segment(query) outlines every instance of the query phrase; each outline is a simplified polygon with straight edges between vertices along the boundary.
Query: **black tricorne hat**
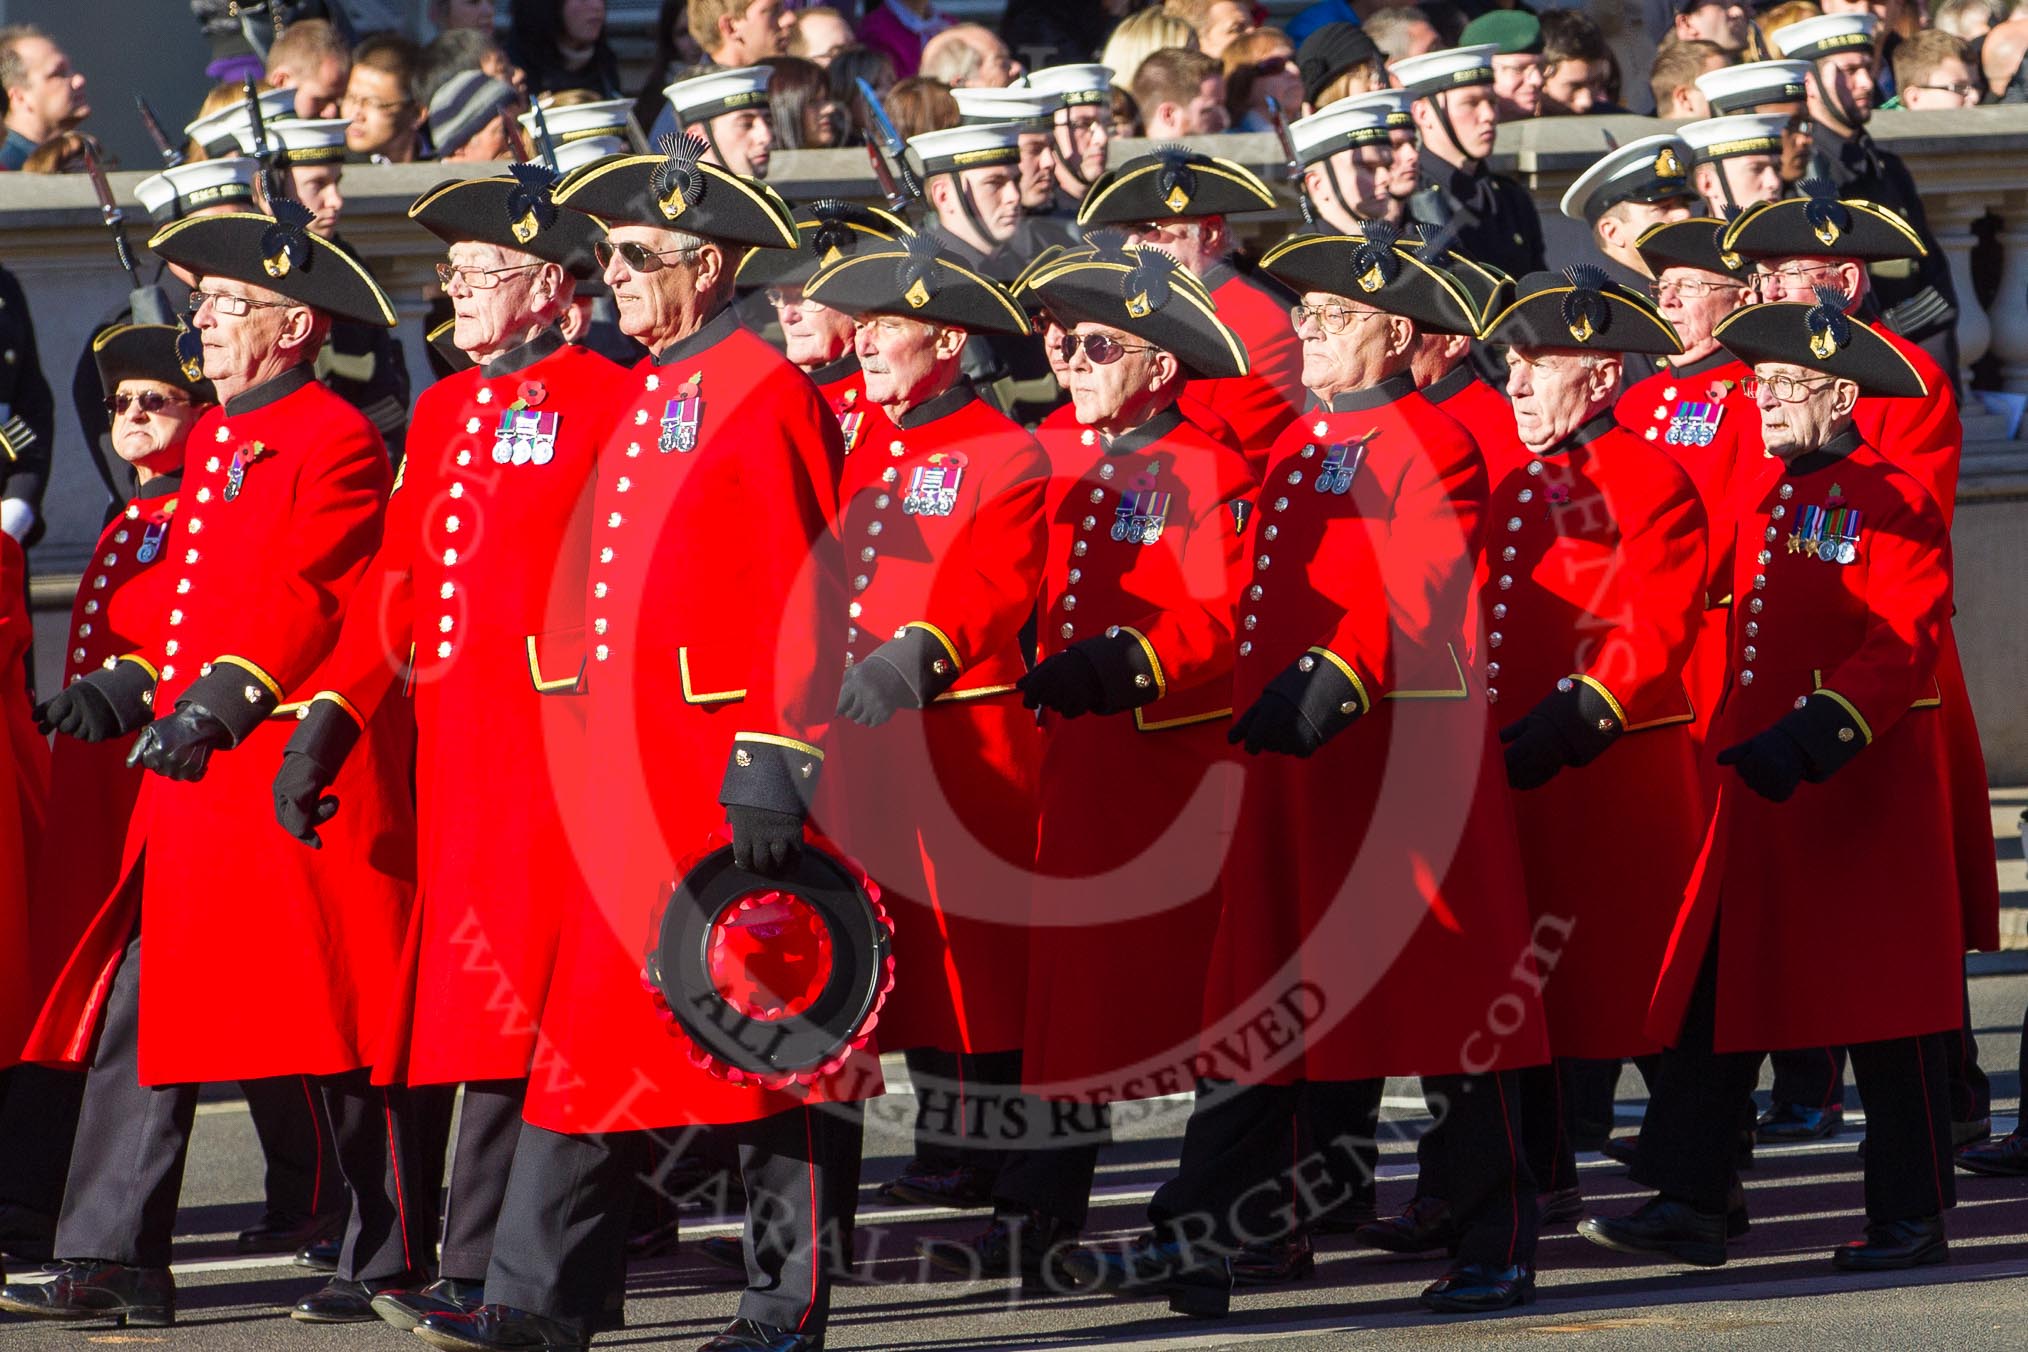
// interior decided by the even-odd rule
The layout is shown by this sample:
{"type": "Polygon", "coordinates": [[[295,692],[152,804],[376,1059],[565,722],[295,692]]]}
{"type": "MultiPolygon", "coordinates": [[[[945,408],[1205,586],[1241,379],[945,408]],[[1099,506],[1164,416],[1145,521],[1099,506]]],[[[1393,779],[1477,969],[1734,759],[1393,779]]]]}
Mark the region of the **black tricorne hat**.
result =
{"type": "Polygon", "coordinates": [[[1476,336],[1484,316],[1482,303],[1451,269],[1418,253],[1415,242],[1385,223],[1365,223],[1358,235],[1298,235],[1274,247],[1261,259],[1261,269],[1298,293],[1317,291],[1362,301],[1386,313],[1404,316],[1428,332],[1476,336]]]}
{"type": "Polygon", "coordinates": [[[1800,184],[1804,196],[1761,203],[1747,209],[1727,226],[1720,247],[1745,258],[1826,256],[1865,262],[1923,258],[1927,251],[1913,228],[1896,212],[1868,201],[1838,198],[1836,187],[1827,180],[1814,178],[1800,184]]]}
{"type": "Polygon", "coordinates": [[[823,199],[795,208],[799,245],[793,250],[769,249],[752,251],[742,261],[735,279],[741,288],[806,283],[819,269],[870,246],[890,242],[915,232],[908,222],[888,210],[831,199],[823,199]]]}
{"type": "Polygon", "coordinates": [[[998,332],[1025,336],[1032,331],[1022,307],[1000,286],[942,247],[936,233],[921,233],[863,250],[819,270],[805,285],[806,298],[851,314],[879,313],[899,315],[970,332],[998,332]]]}
{"type": "Polygon", "coordinates": [[[235,213],[183,219],[165,227],[149,240],[149,248],[157,255],[203,277],[224,277],[262,287],[331,316],[391,328],[398,322],[390,299],[357,260],[309,230],[310,213],[292,200],[276,203],[277,214],[235,213]]]}
{"type": "Polygon", "coordinates": [[[1535,272],[1519,280],[1516,299],[1491,320],[1482,336],[1485,341],[1513,346],[1675,356],[1683,351],[1679,336],[1647,298],[1610,281],[1600,268],[1580,264],[1560,272],[1535,272]]]}
{"type": "Polygon", "coordinates": [[[110,394],[123,379],[153,380],[188,391],[194,403],[206,404],[218,402],[212,384],[202,377],[201,366],[195,356],[187,360],[178,340],[188,331],[178,325],[130,324],[109,327],[93,338],[92,354],[103,388],[110,394]]]}
{"type": "Polygon", "coordinates": [[[592,246],[604,236],[603,223],[585,213],[561,210],[551,198],[559,178],[540,163],[513,163],[509,175],[474,179],[453,179],[437,185],[419,196],[407,211],[410,218],[447,243],[474,242],[515,250],[561,265],[582,279],[598,272],[592,246]]]}
{"type": "Polygon", "coordinates": [[[1077,224],[1087,226],[1213,216],[1275,209],[1278,204],[1269,185],[1240,164],[1179,145],[1164,145],[1104,174],[1091,185],[1078,211],[1077,224]]]}
{"type": "Polygon", "coordinates": [[[609,225],[637,224],[682,231],[727,243],[791,250],[798,244],[794,216],[786,202],[771,188],[700,159],[705,145],[694,136],[665,136],[663,154],[610,157],[590,163],[565,177],[552,196],[556,205],[597,217],[609,225]]]}
{"type": "Polygon", "coordinates": [[[1750,365],[1765,362],[1792,364],[1855,382],[1863,395],[1917,397],[1928,393],[1923,377],[1901,352],[1875,328],[1844,312],[1845,298],[1830,288],[1818,288],[1818,303],[1784,302],[1752,305],[1733,312],[1715,325],[1712,336],[1736,357],[1750,365]]]}
{"type": "Polygon", "coordinates": [[[1217,318],[1216,307],[1201,281],[1166,253],[1152,247],[1130,248],[1110,232],[1101,232],[1090,249],[1061,255],[1027,279],[1026,288],[1062,323],[1094,322],[1116,328],[1172,353],[1190,374],[1211,379],[1246,375],[1250,367],[1244,343],[1217,318]]]}
{"type": "Polygon", "coordinates": [[[1726,227],[1724,222],[1708,217],[1692,217],[1680,221],[1659,223],[1648,228],[1635,242],[1636,251],[1656,275],[1669,266],[1684,267],[1736,278],[1745,275],[1747,264],[1744,258],[1723,248],[1720,242],[1726,227]]]}

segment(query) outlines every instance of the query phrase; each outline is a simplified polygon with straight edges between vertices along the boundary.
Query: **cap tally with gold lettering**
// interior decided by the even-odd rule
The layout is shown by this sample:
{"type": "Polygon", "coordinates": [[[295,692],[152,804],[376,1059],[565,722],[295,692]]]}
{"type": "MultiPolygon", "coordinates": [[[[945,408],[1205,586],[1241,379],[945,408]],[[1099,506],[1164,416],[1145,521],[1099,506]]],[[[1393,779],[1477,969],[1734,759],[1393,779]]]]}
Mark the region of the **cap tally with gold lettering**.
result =
{"type": "Polygon", "coordinates": [[[1777,30],[1769,36],[1769,40],[1782,57],[1812,63],[1848,51],[1865,51],[1870,57],[1878,20],[1872,13],[1861,11],[1821,15],[1804,19],[1777,30]]]}
{"type": "Polygon", "coordinates": [[[236,157],[185,162],[138,181],[134,193],[155,223],[162,224],[177,220],[205,207],[252,205],[258,165],[250,159],[236,157]]]}
{"type": "Polygon", "coordinates": [[[749,66],[716,71],[671,83],[662,92],[674,111],[677,123],[682,126],[697,124],[727,113],[748,109],[767,109],[772,67],[749,66]]]}
{"type": "Polygon", "coordinates": [[[1498,53],[1498,44],[1486,43],[1434,51],[1421,55],[1402,58],[1391,63],[1390,70],[1410,99],[1421,99],[1453,89],[1492,84],[1493,80],[1492,58],[1498,53]]]}
{"type": "Polygon", "coordinates": [[[1698,76],[1694,85],[1708,100],[1713,116],[1720,116],[1757,111],[1770,104],[1804,103],[1806,99],[1806,83],[1811,67],[1807,61],[1771,60],[1717,68],[1698,76]]]}

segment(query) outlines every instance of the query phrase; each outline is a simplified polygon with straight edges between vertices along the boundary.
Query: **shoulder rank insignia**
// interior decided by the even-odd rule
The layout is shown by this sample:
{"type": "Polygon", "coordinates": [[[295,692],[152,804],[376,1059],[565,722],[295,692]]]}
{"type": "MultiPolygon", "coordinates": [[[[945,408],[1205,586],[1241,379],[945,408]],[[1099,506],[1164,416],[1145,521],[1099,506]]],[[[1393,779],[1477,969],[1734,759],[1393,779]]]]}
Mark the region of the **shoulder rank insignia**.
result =
{"type": "Polygon", "coordinates": [[[901,508],[905,514],[920,516],[949,516],[954,511],[968,458],[961,453],[934,453],[926,463],[912,468],[909,486],[901,508]]]}
{"type": "Polygon", "coordinates": [[[1706,446],[1712,443],[1725,410],[1721,402],[1709,402],[1684,401],[1678,403],[1669,424],[1665,439],[1668,444],[1686,446],[1706,446]]]}

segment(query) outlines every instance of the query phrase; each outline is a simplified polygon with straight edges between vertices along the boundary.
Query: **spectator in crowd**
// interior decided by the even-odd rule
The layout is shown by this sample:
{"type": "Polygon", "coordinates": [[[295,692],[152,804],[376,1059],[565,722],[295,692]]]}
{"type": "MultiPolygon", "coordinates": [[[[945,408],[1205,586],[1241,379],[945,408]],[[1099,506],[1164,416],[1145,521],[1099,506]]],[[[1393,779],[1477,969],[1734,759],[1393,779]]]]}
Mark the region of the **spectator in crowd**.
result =
{"type": "Polygon", "coordinates": [[[930,38],[924,46],[920,74],[939,80],[949,88],[1004,88],[1020,75],[1022,69],[999,36],[983,25],[964,23],[954,25],[930,38]]]}
{"type": "Polygon", "coordinates": [[[21,172],[55,174],[81,173],[88,171],[90,158],[96,158],[102,167],[109,169],[116,167],[108,162],[102,147],[95,137],[81,131],[72,130],[61,132],[39,145],[21,167],[21,172]]]}
{"type": "Polygon", "coordinates": [[[355,51],[339,113],[350,121],[346,136],[349,153],[357,160],[403,164],[418,158],[418,136],[423,110],[416,96],[416,80],[420,70],[421,52],[412,41],[398,34],[378,34],[361,42],[355,51]]]}
{"type": "Polygon", "coordinates": [[[1304,92],[1305,112],[1315,112],[1343,98],[1388,87],[1389,79],[1382,51],[1364,29],[1351,23],[1332,23],[1316,28],[1298,47],[1296,61],[1304,92]]]}
{"type": "Polygon", "coordinates": [[[2006,0],[1939,0],[1932,8],[1932,23],[1935,29],[1955,36],[1969,43],[1974,43],[2008,18],[2011,6],[2006,0]]]}
{"type": "Polygon", "coordinates": [[[72,69],[68,56],[43,31],[29,24],[0,28],[0,88],[4,88],[6,103],[4,143],[0,143],[0,170],[19,170],[39,145],[79,125],[91,112],[84,75],[72,69]]]}
{"type": "Polygon", "coordinates": [[[1109,105],[1111,135],[1122,138],[1140,138],[1146,135],[1139,106],[1130,91],[1116,84],[1109,92],[1109,105]]]}
{"type": "Polygon", "coordinates": [[[490,34],[474,28],[453,28],[439,35],[424,51],[423,74],[418,83],[418,97],[428,105],[438,88],[451,77],[461,72],[476,71],[510,86],[526,102],[526,72],[511,64],[503,47],[490,34]]]}
{"type": "Polygon", "coordinates": [[[456,30],[470,30],[480,32],[491,38],[495,27],[495,0],[430,0],[427,11],[430,22],[440,34],[456,30]]]}
{"type": "Polygon", "coordinates": [[[518,158],[522,148],[514,119],[521,110],[521,99],[511,85],[474,69],[452,72],[433,92],[427,104],[426,128],[436,159],[447,162],[489,162],[518,158]]]}
{"type": "Polygon", "coordinates": [[[1206,55],[1223,60],[1229,46],[1254,28],[1250,7],[1233,0],[1164,0],[1162,8],[1169,14],[1188,23],[1196,34],[1198,49],[1206,55]]]}
{"type": "Polygon", "coordinates": [[[851,126],[843,105],[833,97],[825,70],[812,61],[791,55],[766,58],[761,64],[772,70],[767,91],[776,145],[782,149],[827,148],[844,145],[851,126]]]}
{"type": "Polygon", "coordinates": [[[333,25],[324,19],[304,19],[286,26],[270,49],[264,81],[269,88],[290,88],[296,90],[295,116],[307,119],[329,119],[339,116],[339,104],[346,90],[351,60],[351,49],[333,25]]]}
{"type": "Polygon", "coordinates": [[[1441,33],[1432,20],[1420,7],[1389,7],[1380,10],[1362,23],[1365,33],[1390,63],[1403,58],[1425,54],[1445,45],[1441,33]]]}
{"type": "Polygon", "coordinates": [[[1011,52],[1032,70],[1053,66],[1102,60],[1100,53],[1115,25],[1135,8],[1134,0],[1009,0],[999,29],[1011,52]]]}
{"type": "Polygon", "coordinates": [[[1611,52],[1594,20],[1576,10],[1553,10],[1541,17],[1543,75],[1541,116],[1590,114],[1601,103],[1607,102],[1606,87],[1611,76],[1611,52]]]}
{"type": "Polygon", "coordinates": [[[1735,58],[1746,49],[1752,30],[1751,8],[1740,0],[1674,0],[1675,10],[1672,32],[1677,39],[1685,41],[1697,40],[1710,43],[1735,58]]]}
{"type": "Polygon", "coordinates": [[[1713,115],[1709,99],[1696,85],[1698,76],[1731,64],[1728,54],[1714,43],[1700,39],[1675,38],[1664,43],[1656,56],[1650,79],[1650,91],[1655,102],[1655,116],[1666,119],[1703,119],[1713,115]]]}
{"type": "Polygon", "coordinates": [[[1227,46],[1221,60],[1224,67],[1228,118],[1232,129],[1243,132],[1273,131],[1274,122],[1267,108],[1271,97],[1280,109],[1285,122],[1300,114],[1305,89],[1294,58],[1296,51],[1285,34],[1273,27],[1254,28],[1227,46]]]}
{"type": "Polygon", "coordinates": [[[1760,14],[1758,26],[1762,35],[1770,38],[1781,29],[1804,19],[1820,16],[1824,11],[1814,0],[1786,0],[1760,14]]]}
{"type": "Polygon", "coordinates": [[[655,47],[649,63],[646,80],[635,97],[633,116],[637,125],[645,129],[653,126],[667,107],[661,90],[670,84],[707,63],[708,57],[691,29],[689,0],[663,0],[656,18],[655,47]]]}
{"type": "Polygon", "coordinates": [[[1989,102],[2014,103],[2028,102],[2028,82],[2023,81],[2024,57],[2028,57],[2028,18],[2008,20],[1992,28],[1980,43],[1980,62],[1989,102]]]}
{"type": "Polygon", "coordinates": [[[880,0],[859,24],[859,40],[863,45],[886,54],[892,62],[898,79],[918,74],[925,44],[930,38],[952,26],[954,20],[935,9],[932,0],[880,0]]]}
{"type": "MultiPolygon", "coordinates": [[[[1196,50],[1196,32],[1185,22],[1159,9],[1145,9],[1130,15],[1117,26],[1105,43],[1099,62],[1113,72],[1115,87],[1133,88],[1142,63],[1157,51],[1171,49],[1196,50]]],[[[1146,101],[1136,94],[1145,119],[1151,113],[1146,101]]]]}
{"type": "Polygon", "coordinates": [[[793,12],[793,23],[786,38],[786,54],[804,59],[821,67],[826,66],[837,51],[852,44],[857,40],[850,24],[836,8],[821,5],[793,12]]]}
{"type": "Polygon", "coordinates": [[[1148,138],[1159,141],[1226,132],[1228,125],[1225,79],[1218,62],[1200,52],[1175,48],[1156,51],[1141,63],[1131,88],[1148,138]]]}
{"type": "Polygon", "coordinates": [[[513,63],[525,71],[530,94],[577,88],[588,89],[608,99],[621,96],[618,60],[605,35],[606,0],[513,0],[511,15],[513,29],[508,54],[513,63]]]}
{"type": "Polygon", "coordinates": [[[959,125],[961,118],[959,106],[949,90],[938,81],[924,76],[916,76],[896,83],[883,100],[889,116],[904,141],[926,132],[941,130],[959,125]]]}
{"type": "Polygon", "coordinates": [[[885,52],[858,44],[837,51],[826,68],[834,96],[849,107],[859,96],[857,81],[863,78],[884,99],[896,83],[897,75],[892,60],[885,52]]]}
{"type": "Polygon", "coordinates": [[[1459,46],[1490,44],[1496,49],[1491,59],[1494,78],[1492,87],[1502,122],[1529,119],[1541,114],[1545,69],[1543,26],[1534,14],[1517,10],[1492,10],[1469,23],[1461,34],[1459,46]]]}
{"type": "Polygon", "coordinates": [[[1916,111],[1958,109],[1979,104],[1982,82],[1974,74],[1968,44],[1953,34],[1933,29],[1920,32],[1896,45],[1893,61],[1895,79],[1899,92],[1889,105],[1916,111]]]}

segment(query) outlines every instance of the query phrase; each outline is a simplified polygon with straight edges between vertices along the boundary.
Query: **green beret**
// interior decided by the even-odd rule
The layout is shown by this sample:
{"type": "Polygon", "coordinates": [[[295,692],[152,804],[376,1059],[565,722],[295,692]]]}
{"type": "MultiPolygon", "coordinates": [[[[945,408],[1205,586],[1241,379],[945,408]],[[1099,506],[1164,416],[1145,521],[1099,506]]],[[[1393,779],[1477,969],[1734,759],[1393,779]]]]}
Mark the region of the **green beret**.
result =
{"type": "Polygon", "coordinates": [[[1498,55],[1540,54],[1545,50],[1540,21],[1534,14],[1518,10],[1493,10],[1478,17],[1466,25],[1459,39],[1459,46],[1490,44],[1496,46],[1498,55]]]}

